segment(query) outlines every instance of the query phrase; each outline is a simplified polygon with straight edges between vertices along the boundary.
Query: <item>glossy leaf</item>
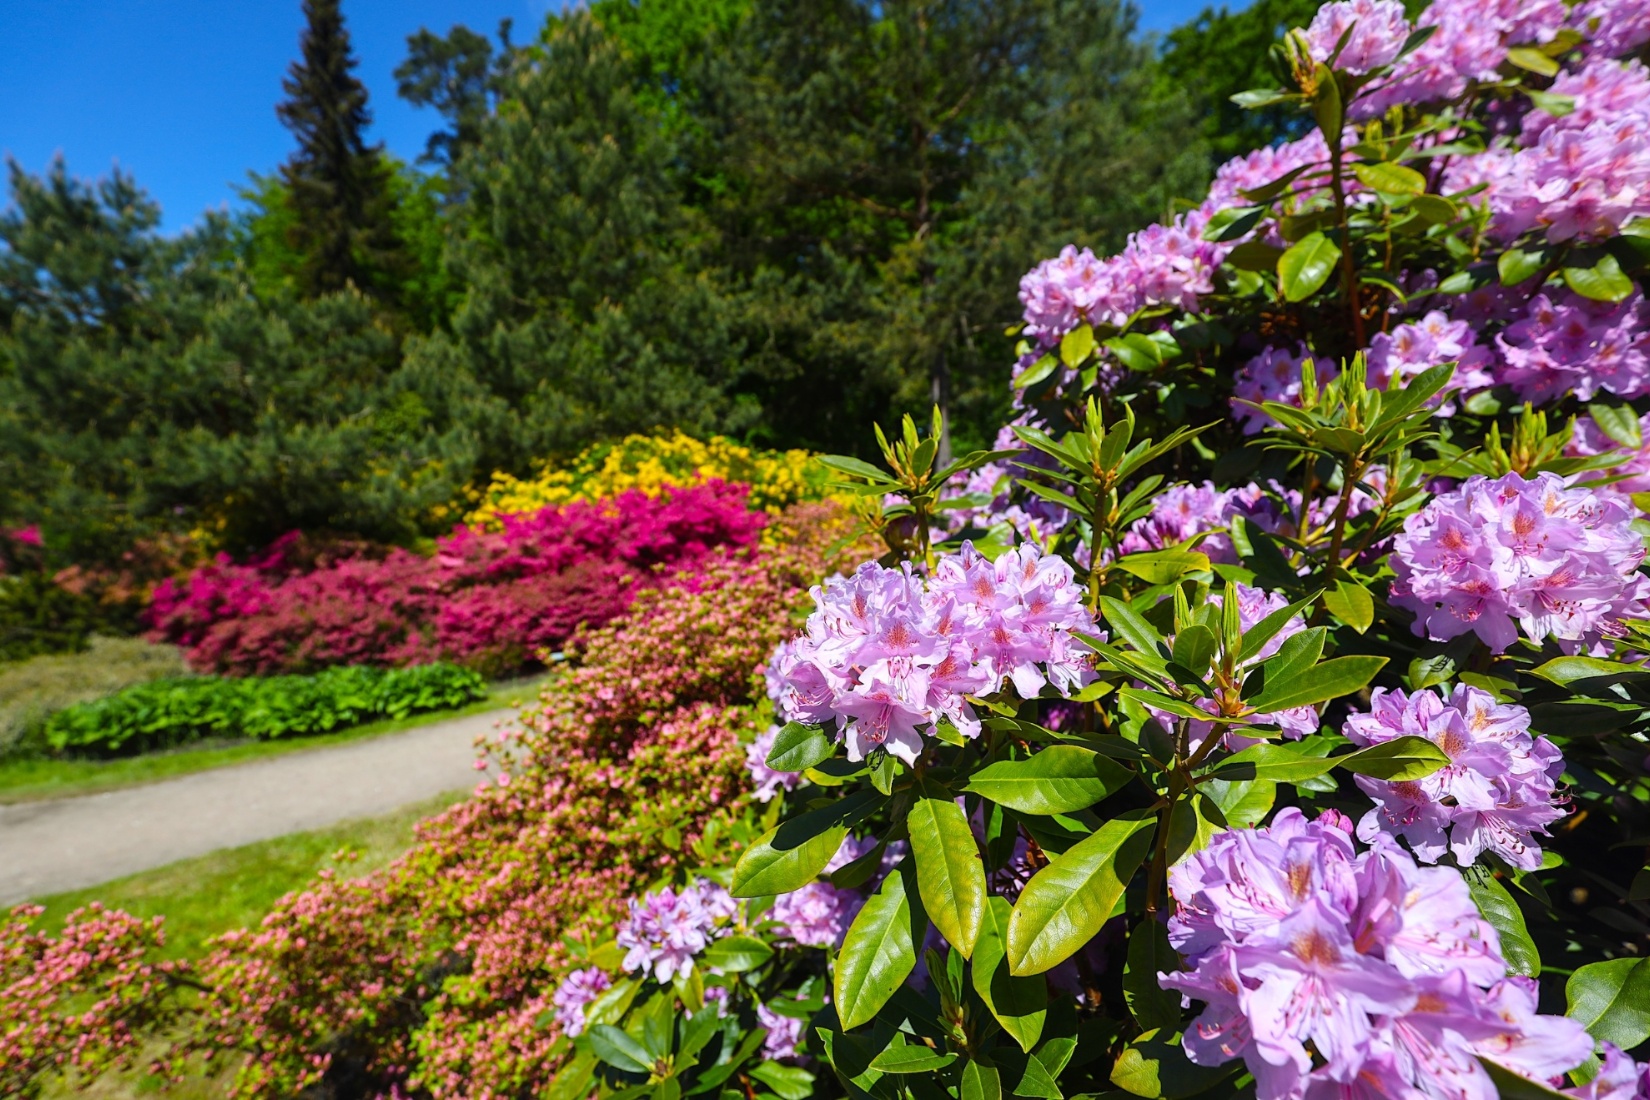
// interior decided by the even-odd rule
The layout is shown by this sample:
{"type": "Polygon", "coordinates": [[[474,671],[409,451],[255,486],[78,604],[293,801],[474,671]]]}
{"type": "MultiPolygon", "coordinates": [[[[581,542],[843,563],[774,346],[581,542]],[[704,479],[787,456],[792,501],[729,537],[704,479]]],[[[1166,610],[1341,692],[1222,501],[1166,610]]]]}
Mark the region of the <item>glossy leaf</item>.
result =
{"type": "Polygon", "coordinates": [[[1538,977],[1541,967],[1539,950],[1529,933],[1524,916],[1516,901],[1495,876],[1480,868],[1476,868],[1466,876],[1472,895],[1481,915],[1498,932],[1502,954],[1507,961],[1511,973],[1529,977],[1538,977]]]}
{"type": "Polygon", "coordinates": [[[590,1027],[587,1032],[593,1053],[602,1061],[622,1071],[636,1073],[650,1073],[655,1059],[638,1041],[624,1031],[610,1024],[597,1024],[590,1027]]]}
{"type": "Polygon", "coordinates": [[[758,968],[772,958],[774,951],[767,943],[753,937],[738,935],[730,935],[715,941],[707,947],[702,958],[707,967],[725,974],[739,973],[758,968]]]}
{"type": "Polygon", "coordinates": [[[1321,703],[1360,691],[1367,685],[1387,662],[1385,657],[1355,655],[1332,658],[1280,683],[1268,682],[1265,691],[1248,703],[1258,711],[1270,712],[1321,703]]]}
{"type": "Polygon", "coordinates": [[[1291,246],[1278,260],[1277,267],[1280,289],[1288,302],[1299,302],[1309,297],[1323,287],[1333,273],[1341,255],[1341,249],[1322,232],[1311,232],[1291,246]]]}
{"type": "Polygon", "coordinates": [[[1352,165],[1353,171],[1358,180],[1370,189],[1387,195],[1402,196],[1418,195],[1426,191],[1426,179],[1420,172],[1403,165],[1387,162],[1357,162],[1352,165]]]}
{"type": "Polygon", "coordinates": [[[1163,1029],[1169,1032],[1178,1030],[1182,1011],[1180,993],[1162,986],[1159,973],[1177,971],[1181,961],[1169,943],[1164,925],[1148,916],[1141,919],[1129,936],[1123,983],[1124,996],[1131,1014],[1143,1030],[1163,1029]]]}
{"type": "Polygon", "coordinates": [[[1333,759],[1334,763],[1353,773],[1393,782],[1405,782],[1424,778],[1449,763],[1449,757],[1437,744],[1420,736],[1404,736],[1369,746],[1333,759]]]}
{"type": "Polygon", "coordinates": [[[769,767],[782,772],[802,772],[831,758],[835,753],[835,744],[820,727],[793,722],[784,726],[776,735],[766,761],[769,767]]]}
{"type": "Polygon", "coordinates": [[[916,959],[913,915],[903,873],[889,873],[877,893],[868,899],[849,928],[837,958],[833,979],[834,999],[843,1029],[850,1030],[873,1019],[915,968],[916,959]]]}
{"type": "Polygon", "coordinates": [[[1566,983],[1567,1015],[1581,1022],[1595,1039],[1612,1043],[1624,1050],[1630,1050],[1650,1037],[1650,959],[1629,957],[1596,962],[1575,970],[1566,983]]]}
{"type": "Polygon", "coordinates": [[[1118,1057],[1111,1074],[1111,1082],[1131,1094],[1153,1100],[1177,1100],[1203,1092],[1233,1073],[1242,1064],[1234,1060],[1215,1067],[1206,1067],[1193,1064],[1185,1054],[1178,1035],[1161,1031],[1147,1031],[1129,1044],[1118,1057]]]}
{"type": "Polygon", "coordinates": [[[901,1075],[906,1074],[934,1072],[949,1065],[957,1059],[955,1054],[938,1051],[923,1045],[897,1041],[879,1054],[871,1061],[870,1068],[885,1073],[901,1075]]]}
{"type": "Polygon", "coordinates": [[[1130,554],[1118,558],[1114,564],[1115,568],[1121,569],[1153,585],[1170,584],[1189,573],[1209,571],[1210,559],[1200,551],[1170,549],[1130,554]]]}
{"type": "Polygon", "coordinates": [[[965,790],[1022,813],[1041,815],[1073,812],[1088,808],[1129,783],[1134,774],[1116,762],[1089,749],[1070,745],[1052,745],[1023,760],[1002,760],[987,766],[971,776],[965,790]]]}
{"type": "Polygon", "coordinates": [[[987,897],[985,870],[972,829],[962,808],[950,798],[922,797],[912,805],[907,820],[918,888],[927,915],[947,942],[966,958],[972,955],[987,897]]]}
{"type": "Polygon", "coordinates": [[[973,988],[1004,1029],[1024,1051],[1030,1052],[1041,1036],[1046,1018],[1047,988],[1045,979],[1036,976],[1018,977],[1011,974],[1006,957],[1006,936],[1013,908],[1006,899],[994,896],[988,899],[972,961],[971,974],[973,988]]]}
{"type": "Polygon", "coordinates": [[[805,812],[768,831],[742,854],[734,869],[731,891],[737,897],[757,897],[792,892],[816,878],[839,848],[847,833],[847,826],[881,800],[875,792],[859,791],[829,805],[805,812]]]}
{"type": "Polygon", "coordinates": [[[1008,927],[1007,951],[1012,974],[1023,975],[1041,974],[1071,956],[1087,942],[1113,914],[1128,882],[1149,852],[1155,818],[1142,810],[1111,820],[1052,860],[1028,882],[1013,910],[1008,927]]]}
{"type": "Polygon", "coordinates": [[[1634,283],[1621,269],[1615,257],[1606,253],[1591,267],[1563,267],[1562,272],[1565,283],[1578,294],[1589,299],[1612,303],[1623,301],[1633,292],[1634,283]]]}
{"type": "Polygon", "coordinates": [[[1364,586],[1342,579],[1323,596],[1324,605],[1337,619],[1362,635],[1374,623],[1374,605],[1372,597],[1364,586]]]}

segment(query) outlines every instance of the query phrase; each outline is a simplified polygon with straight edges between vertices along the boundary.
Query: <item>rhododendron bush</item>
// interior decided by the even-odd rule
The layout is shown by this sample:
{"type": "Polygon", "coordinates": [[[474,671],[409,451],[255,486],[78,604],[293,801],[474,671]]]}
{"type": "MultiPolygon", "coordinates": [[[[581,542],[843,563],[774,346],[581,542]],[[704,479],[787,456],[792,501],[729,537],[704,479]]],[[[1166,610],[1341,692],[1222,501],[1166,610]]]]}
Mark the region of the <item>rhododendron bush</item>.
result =
{"type": "Polygon", "coordinates": [[[1650,874],[1643,865],[1650,828],[1650,576],[1644,571],[1650,314],[1643,295],[1650,244],[1650,10],[1639,4],[1440,0],[1411,21],[1396,0],[1330,3],[1273,51],[1280,86],[1240,96],[1248,104],[1298,108],[1316,125],[1306,137],[1226,164],[1204,201],[1104,258],[1074,245],[1027,273],[1014,417],[990,451],[944,464],[934,430],[882,438],[884,465],[825,459],[874,506],[894,554],[814,588],[815,611],[766,669],[782,728],[751,748],[753,779],[787,815],[741,854],[728,888],[748,905],[862,881],[830,860],[845,843],[894,866],[848,925],[805,1047],[851,1096],[1433,1097],[1650,1097],[1650,874]]]}
{"type": "Polygon", "coordinates": [[[601,626],[625,610],[636,594],[675,568],[693,565],[719,547],[749,545],[758,538],[767,517],[747,509],[745,486],[713,481],[649,494],[633,489],[603,501],[577,502],[498,517],[493,529],[462,527],[437,542],[433,556],[399,548],[375,555],[367,546],[314,551],[295,533],[242,564],[221,556],[180,583],[165,582],[156,590],[149,613],[153,638],[187,647],[187,657],[197,670],[243,675],[309,671],[337,664],[410,665],[448,659],[498,674],[531,664],[542,650],[557,648],[579,625],[601,626]]]}

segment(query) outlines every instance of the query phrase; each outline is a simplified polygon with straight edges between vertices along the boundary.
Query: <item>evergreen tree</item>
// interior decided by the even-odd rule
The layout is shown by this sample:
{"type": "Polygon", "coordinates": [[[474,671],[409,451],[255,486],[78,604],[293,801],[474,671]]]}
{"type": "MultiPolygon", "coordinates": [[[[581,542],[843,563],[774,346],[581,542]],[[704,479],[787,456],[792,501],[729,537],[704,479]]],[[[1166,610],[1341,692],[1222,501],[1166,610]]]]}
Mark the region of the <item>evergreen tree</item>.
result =
{"type": "Polygon", "coordinates": [[[361,292],[393,301],[406,265],[392,221],[391,170],[379,146],[366,146],[363,134],[369,122],[366,88],[352,74],[356,64],[338,0],[303,0],[307,26],[300,39],[301,56],[282,83],[288,99],[276,107],[279,119],[298,139],[298,148],[281,170],[295,217],[289,229],[290,244],[304,258],[297,277],[299,291],[309,298],[353,286],[361,292]]]}
{"type": "Polygon", "coordinates": [[[499,46],[497,56],[488,38],[458,24],[443,38],[424,28],[408,37],[408,58],[394,70],[399,95],[416,107],[434,107],[448,123],[449,129],[435,132],[428,139],[422,161],[450,169],[464,152],[479,140],[480,133],[516,52],[510,41],[512,20],[502,19],[498,31],[499,46]]]}

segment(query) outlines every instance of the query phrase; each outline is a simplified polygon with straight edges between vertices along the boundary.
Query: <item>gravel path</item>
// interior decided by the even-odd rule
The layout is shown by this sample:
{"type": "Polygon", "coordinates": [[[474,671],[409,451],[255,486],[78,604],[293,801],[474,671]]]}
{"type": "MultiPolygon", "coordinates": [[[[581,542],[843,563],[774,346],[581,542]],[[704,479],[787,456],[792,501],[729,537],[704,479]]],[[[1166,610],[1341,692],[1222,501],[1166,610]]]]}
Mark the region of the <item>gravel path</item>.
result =
{"type": "Polygon", "coordinates": [[[507,709],[444,721],[357,742],[214,769],[141,786],[71,798],[0,806],[0,906],[89,886],[220,849],[328,826],[340,821],[381,815],[445,792],[470,787],[476,782],[474,736],[490,731],[496,721],[515,713],[507,709]]]}

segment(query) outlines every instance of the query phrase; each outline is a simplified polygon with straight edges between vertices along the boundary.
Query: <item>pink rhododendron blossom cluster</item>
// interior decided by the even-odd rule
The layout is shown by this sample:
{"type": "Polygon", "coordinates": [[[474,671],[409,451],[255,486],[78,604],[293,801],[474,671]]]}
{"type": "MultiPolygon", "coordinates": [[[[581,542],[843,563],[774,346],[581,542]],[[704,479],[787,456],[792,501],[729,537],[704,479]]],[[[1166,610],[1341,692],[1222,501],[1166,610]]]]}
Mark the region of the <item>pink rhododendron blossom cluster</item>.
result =
{"type": "Polygon", "coordinates": [[[1384,837],[1365,852],[1356,851],[1348,819],[1332,811],[1310,821],[1298,809],[1286,808],[1265,828],[1226,831],[1170,871],[1169,885],[1177,906],[1168,924],[1169,939],[1184,959],[1184,971],[1160,975],[1163,984],[1206,1006],[1182,1040],[1192,1062],[1215,1066],[1239,1057],[1255,1078],[1258,1100],[1373,1096],[1495,1097],[1481,1056],[1532,1080],[1546,1081],[1578,1065],[1593,1053],[1593,1040],[1576,1020],[1537,1013],[1534,982],[1508,976],[1496,932],[1481,918],[1459,870],[1421,867],[1384,837]]]}
{"type": "Polygon", "coordinates": [[[1196,548],[1217,563],[1235,563],[1237,559],[1228,531],[1233,520],[1240,517],[1255,523],[1264,530],[1277,530],[1280,520],[1276,505],[1254,484],[1224,490],[1216,489],[1212,481],[1199,484],[1182,484],[1171,487],[1156,496],[1151,513],[1132,524],[1119,543],[1119,552],[1124,555],[1175,546],[1201,534],[1216,532],[1198,543],[1196,548]]]}
{"type": "MultiPolygon", "coordinates": [[[[1273,402],[1300,407],[1302,399],[1302,365],[1311,356],[1304,348],[1298,347],[1293,352],[1283,348],[1268,348],[1252,358],[1240,368],[1234,378],[1232,406],[1233,415],[1246,435],[1258,433],[1276,422],[1270,415],[1243,402],[1273,402]]],[[[1314,373],[1319,385],[1324,385],[1339,374],[1332,364],[1314,359],[1314,373]]]]}
{"type": "Polygon", "coordinates": [[[863,902],[863,896],[857,891],[841,889],[822,881],[815,881],[777,898],[768,916],[781,926],[781,935],[802,946],[838,946],[863,902]]]}
{"type": "Polygon", "coordinates": [[[802,636],[776,653],[773,676],[784,684],[779,705],[786,719],[813,723],[838,722],[851,761],[883,748],[910,764],[923,752],[926,732],[943,719],[971,738],[981,726],[965,697],[996,692],[1006,677],[1023,698],[1035,698],[1046,684],[1068,693],[1092,680],[1091,664],[1075,633],[1095,631],[1070,565],[1027,544],[990,561],[966,543],[959,555],[943,557],[927,585],[908,563],[898,571],[868,561],[851,577],[814,588],[815,609],[802,636]]]}
{"type": "Polygon", "coordinates": [[[617,930],[616,941],[627,952],[621,965],[626,972],[651,972],[658,981],[666,983],[692,972],[694,960],[714,939],[730,931],[728,923],[737,911],[737,904],[725,889],[703,878],[679,891],[668,888],[630,900],[628,917],[617,930]]]}
{"type": "Polygon", "coordinates": [[[1430,690],[1410,694],[1378,687],[1372,694],[1369,712],[1350,715],[1342,731],[1355,745],[1366,746],[1405,736],[1426,737],[1446,752],[1450,762],[1424,779],[1394,782],[1359,775],[1356,782],[1377,803],[1359,823],[1358,837],[1370,843],[1382,832],[1404,839],[1420,861],[1436,864],[1448,850],[1460,866],[1469,866],[1488,851],[1520,870],[1536,870],[1542,863],[1542,850],[1534,838],[1565,813],[1556,803],[1555,788],[1564,764],[1559,750],[1546,738],[1529,734],[1530,714],[1521,706],[1497,703],[1487,691],[1459,683],[1446,698],[1430,690]]]}
{"type": "Polygon", "coordinates": [[[563,1033],[569,1036],[576,1036],[582,1033],[586,1022],[584,1009],[612,984],[610,977],[598,967],[587,967],[571,971],[553,993],[552,1002],[555,1007],[554,1018],[563,1033]]]}
{"type": "Polygon", "coordinates": [[[1430,367],[1454,363],[1455,370],[1444,392],[1470,394],[1490,388],[1496,381],[1491,371],[1495,358],[1490,349],[1478,345],[1471,326],[1465,321],[1453,320],[1441,310],[1432,310],[1418,320],[1397,325],[1388,333],[1378,333],[1371,340],[1367,356],[1369,386],[1380,389],[1397,388],[1430,367]]]}
{"type": "Polygon", "coordinates": [[[1496,653],[1504,652],[1522,634],[1533,642],[1552,637],[1572,651],[1591,644],[1604,635],[1620,635],[1622,619],[1646,617],[1650,580],[1636,572],[1645,554],[1643,539],[1629,526],[1634,518],[1626,500],[1617,494],[1569,487],[1556,475],[1544,473],[1529,481],[1514,472],[1494,481],[1475,475],[1457,489],[1439,495],[1408,520],[1393,542],[1391,602],[1416,615],[1415,633],[1443,641],[1472,631],[1496,653]]]}
{"type": "Polygon", "coordinates": [[[1446,188],[1455,192],[1483,182],[1492,219],[1491,230],[1499,240],[1510,242],[1527,231],[1541,230],[1549,241],[1596,240],[1614,235],[1635,218],[1650,215],[1650,111],[1643,98],[1650,84],[1642,66],[1597,57],[1583,69],[1560,78],[1560,82],[1576,100],[1578,111],[1560,116],[1541,111],[1526,117],[1522,147],[1496,146],[1454,164],[1446,176],[1446,188]]]}
{"type": "MultiPolygon", "coordinates": [[[[1278,594],[1237,583],[1228,590],[1236,593],[1242,629],[1247,632],[1268,616],[1287,607],[1290,601],[1278,594]]],[[[1320,725],[1317,710],[1310,705],[1274,712],[1251,715],[1248,721],[1258,725],[1277,726],[1287,738],[1297,739],[1317,732],[1320,725]]],[[[1244,652],[1239,667],[1244,669],[1258,665],[1278,653],[1287,640],[1306,629],[1306,622],[1299,614],[1288,620],[1265,645],[1251,653],[1244,652]]],[[[1165,729],[1174,730],[1184,721],[1186,727],[1188,745],[1195,749],[1207,739],[1215,727],[1215,722],[1184,718],[1153,708],[1152,712],[1165,729]]],[[[1254,739],[1243,736],[1240,727],[1229,727],[1224,736],[1228,747],[1237,749],[1254,743],[1254,739]]],[[[1216,713],[1214,700],[1203,699],[1197,704],[1212,715],[1216,713]]],[[[1224,596],[1216,591],[1208,597],[1215,607],[1223,607],[1224,596]]]]}
{"type": "Polygon", "coordinates": [[[1361,75],[1390,64],[1396,59],[1411,31],[1403,5],[1399,0],[1339,0],[1321,6],[1306,31],[1308,51],[1313,60],[1329,64],[1340,70],[1361,75]]]}
{"type": "Polygon", "coordinates": [[[1366,118],[1378,115],[1394,104],[1417,104],[1455,98],[1465,91],[1469,82],[1495,82],[1511,47],[1549,41],[1565,25],[1567,14],[1563,0],[1434,0],[1419,17],[1416,28],[1437,27],[1436,31],[1412,53],[1397,61],[1394,72],[1371,87],[1353,106],[1353,117],[1366,118]]]}
{"type": "Polygon", "coordinates": [[[797,1059],[803,1039],[803,1032],[806,1021],[798,1017],[782,1015],[772,1010],[765,1004],[759,1004],[756,1011],[759,1024],[767,1030],[762,1049],[763,1057],[777,1061],[788,1061],[797,1059]]]}
{"type": "Polygon", "coordinates": [[[1595,1076],[1584,1085],[1560,1090],[1563,1095],[1575,1097],[1579,1100],[1645,1100],[1650,1097],[1650,1063],[1640,1065],[1611,1042],[1600,1043],[1602,1051],[1602,1064],[1595,1076]]]}
{"type": "Polygon", "coordinates": [[[1637,50],[1650,40],[1650,8],[1635,0],[1584,0],[1572,9],[1570,24],[1586,36],[1588,49],[1601,56],[1622,57],[1637,50]]]}
{"type": "Polygon", "coordinates": [[[781,792],[793,789],[800,781],[800,773],[780,771],[767,766],[767,758],[771,752],[779,730],[779,726],[770,726],[753,740],[746,750],[745,764],[754,786],[753,795],[759,802],[769,802],[781,792]]]}
{"type": "Polygon", "coordinates": [[[1569,394],[1588,401],[1604,390],[1628,399],[1650,393],[1650,307],[1637,291],[1618,304],[1598,302],[1567,291],[1535,294],[1522,317],[1507,326],[1495,339],[1503,365],[1496,379],[1511,386],[1522,400],[1538,403],[1553,402],[1569,394]]]}

